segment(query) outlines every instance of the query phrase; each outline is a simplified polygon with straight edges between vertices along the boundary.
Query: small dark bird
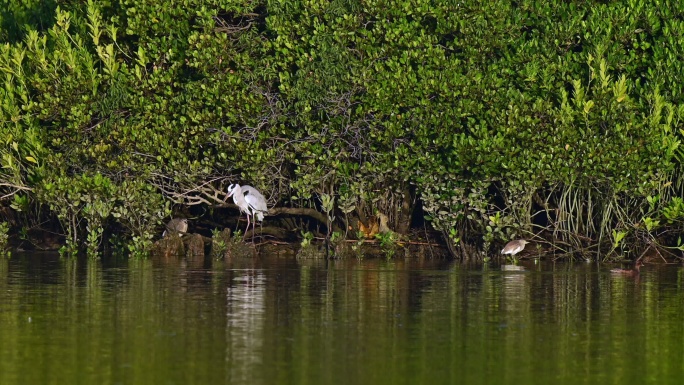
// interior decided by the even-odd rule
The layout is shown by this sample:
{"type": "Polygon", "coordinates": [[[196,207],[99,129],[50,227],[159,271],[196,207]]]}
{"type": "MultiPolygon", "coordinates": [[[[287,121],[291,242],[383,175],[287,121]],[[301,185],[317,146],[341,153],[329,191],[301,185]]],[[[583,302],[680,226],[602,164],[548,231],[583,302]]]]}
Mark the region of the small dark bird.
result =
{"type": "Polygon", "coordinates": [[[612,269],[610,271],[611,273],[616,275],[631,276],[638,276],[640,273],[640,269],[644,264],[642,260],[638,259],[635,264],[633,268],[629,269],[620,268],[612,269]]]}
{"type": "Polygon", "coordinates": [[[188,222],[186,218],[172,218],[166,225],[166,229],[163,233],[162,237],[166,237],[168,235],[176,234],[179,236],[183,236],[183,234],[187,232],[188,228],[188,222]]]}
{"type": "Polygon", "coordinates": [[[501,250],[501,254],[514,256],[520,252],[524,249],[526,244],[531,242],[524,240],[514,240],[509,242],[505,245],[505,247],[501,250]]]}

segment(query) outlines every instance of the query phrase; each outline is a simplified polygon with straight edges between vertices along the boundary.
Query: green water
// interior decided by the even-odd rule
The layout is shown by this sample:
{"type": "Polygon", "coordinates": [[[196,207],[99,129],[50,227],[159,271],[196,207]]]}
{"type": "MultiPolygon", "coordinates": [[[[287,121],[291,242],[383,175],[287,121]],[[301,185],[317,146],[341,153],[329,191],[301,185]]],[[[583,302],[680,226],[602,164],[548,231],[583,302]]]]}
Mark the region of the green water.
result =
{"type": "Polygon", "coordinates": [[[645,266],[639,279],[610,275],[608,267],[591,264],[526,264],[526,271],[502,271],[498,265],[470,266],[443,260],[356,260],[330,261],[272,257],[240,258],[224,262],[192,264],[181,261],[123,261],[116,263],[70,259],[62,260],[52,255],[26,255],[0,261],[0,384],[514,384],[681,384],[684,379],[684,274],[680,266],[645,266]]]}

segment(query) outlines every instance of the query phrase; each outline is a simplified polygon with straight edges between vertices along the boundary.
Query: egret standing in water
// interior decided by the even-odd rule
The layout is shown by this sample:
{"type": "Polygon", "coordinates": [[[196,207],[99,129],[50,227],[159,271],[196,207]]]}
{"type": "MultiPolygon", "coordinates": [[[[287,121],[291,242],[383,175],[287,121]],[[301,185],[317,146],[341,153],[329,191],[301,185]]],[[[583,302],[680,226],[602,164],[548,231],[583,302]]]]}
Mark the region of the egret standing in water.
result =
{"type": "Polygon", "coordinates": [[[257,189],[249,185],[241,186],[238,184],[231,184],[228,188],[228,197],[233,197],[233,201],[239,208],[241,212],[247,215],[247,228],[248,230],[251,222],[252,224],[253,230],[255,221],[263,221],[264,215],[268,210],[265,198],[257,189]]]}
{"type": "Polygon", "coordinates": [[[511,257],[513,257],[524,249],[526,244],[531,242],[524,240],[515,240],[508,242],[502,250],[501,249],[501,254],[507,255],[506,254],[513,256],[511,257]]]}

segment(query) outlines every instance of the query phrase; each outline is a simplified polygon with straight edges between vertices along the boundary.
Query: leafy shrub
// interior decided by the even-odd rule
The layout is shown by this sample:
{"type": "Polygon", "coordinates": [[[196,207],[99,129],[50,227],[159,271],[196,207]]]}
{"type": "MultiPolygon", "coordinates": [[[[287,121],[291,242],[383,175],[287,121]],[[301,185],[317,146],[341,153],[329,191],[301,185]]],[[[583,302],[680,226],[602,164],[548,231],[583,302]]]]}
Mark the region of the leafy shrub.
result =
{"type": "MultiPolygon", "coordinates": [[[[681,141],[684,112],[681,57],[684,50],[684,5],[656,0],[638,3],[587,1],[582,3],[557,1],[485,2],[471,0],[435,3],[406,0],[397,2],[317,1],[304,3],[212,0],[94,2],[46,4],[9,2],[18,16],[14,21],[2,16],[0,37],[10,42],[0,47],[0,71],[4,76],[0,108],[0,193],[16,210],[36,202],[47,204],[64,225],[71,246],[83,239],[92,255],[99,248],[106,226],[119,224],[135,242],[134,250],[147,250],[156,224],[168,213],[168,204],[219,204],[227,182],[246,181],[264,191],[274,205],[314,208],[345,227],[380,212],[388,216],[390,228],[405,234],[417,207],[422,207],[433,227],[444,234],[452,246],[464,241],[488,251],[492,244],[515,237],[544,233],[583,248],[590,241],[614,249],[616,233],[624,240],[645,239],[645,233],[663,236],[681,229],[675,198],[682,195],[681,141]]],[[[310,229],[304,220],[296,225],[305,235],[310,229]]]]}

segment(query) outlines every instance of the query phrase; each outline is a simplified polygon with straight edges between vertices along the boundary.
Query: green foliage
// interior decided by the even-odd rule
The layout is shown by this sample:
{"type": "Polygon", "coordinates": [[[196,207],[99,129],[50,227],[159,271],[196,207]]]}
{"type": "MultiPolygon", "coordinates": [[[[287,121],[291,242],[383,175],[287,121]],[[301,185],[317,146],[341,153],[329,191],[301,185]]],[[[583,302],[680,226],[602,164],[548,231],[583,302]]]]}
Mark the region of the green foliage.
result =
{"type": "Polygon", "coordinates": [[[354,242],[351,246],[352,251],[356,254],[358,260],[359,259],[363,259],[362,248],[361,248],[365,241],[365,235],[363,232],[359,231],[355,233],[356,237],[356,242],[354,242]]]}
{"type": "Polygon", "coordinates": [[[684,122],[683,5],[675,2],[521,1],[514,5],[505,2],[345,1],[271,2],[224,0],[141,1],[31,2],[7,1],[14,17],[0,15],[0,72],[0,192],[3,203],[24,211],[33,204],[46,204],[64,226],[71,253],[83,241],[90,255],[97,255],[107,228],[120,226],[133,242],[131,252],[144,254],[170,204],[204,198],[203,185],[223,189],[222,180],[247,180],[282,205],[314,207],[313,197],[319,197],[329,223],[369,216],[377,211],[389,214],[392,229],[410,220],[416,193],[430,223],[453,242],[489,244],[534,232],[542,221],[555,236],[578,244],[587,239],[614,245],[613,230],[627,232],[623,242],[631,235],[681,229],[682,173],[684,122]]]}
{"type": "Polygon", "coordinates": [[[684,200],[680,197],[672,197],[672,198],[668,205],[662,208],[662,213],[665,220],[670,224],[680,221],[684,218],[684,200]]]}
{"type": "Polygon", "coordinates": [[[83,175],[77,178],[61,176],[45,180],[36,194],[38,200],[47,204],[57,216],[67,235],[67,246],[66,253],[73,254],[78,248],[78,243],[81,239],[81,233],[84,228],[87,232],[87,247],[89,256],[95,256],[100,243],[103,231],[104,221],[110,216],[113,205],[112,199],[114,186],[110,180],[101,175],[97,174],[93,176],[83,175]]]}
{"type": "Polygon", "coordinates": [[[152,246],[152,240],[155,236],[157,230],[162,224],[164,219],[171,215],[170,201],[164,201],[163,196],[156,191],[153,187],[143,181],[125,181],[119,187],[118,196],[119,200],[112,210],[112,217],[125,228],[132,237],[132,241],[128,248],[130,253],[135,256],[147,256],[152,246]]]}
{"type": "Polygon", "coordinates": [[[9,224],[6,222],[0,222],[0,257],[10,257],[10,252],[8,248],[9,234],[9,224]]]}
{"type": "Polygon", "coordinates": [[[52,24],[54,17],[54,13],[56,6],[56,2],[52,0],[25,0],[19,1],[3,0],[2,6],[3,10],[0,14],[0,42],[15,42],[20,41],[24,34],[26,26],[43,30],[52,24]]]}
{"type": "Polygon", "coordinates": [[[302,235],[302,239],[300,245],[303,248],[307,248],[312,246],[311,242],[313,241],[314,237],[313,233],[309,231],[302,231],[301,234],[302,235]]]}
{"type": "Polygon", "coordinates": [[[226,233],[225,232],[215,228],[216,229],[212,229],[212,240],[211,253],[214,259],[217,260],[224,259],[225,254],[228,250],[228,245],[231,239],[226,237],[226,233]]]}
{"type": "Polygon", "coordinates": [[[612,230],[613,242],[613,249],[615,249],[620,246],[621,243],[623,239],[627,234],[627,232],[623,231],[612,230]]]}
{"type": "Polygon", "coordinates": [[[165,217],[170,214],[169,203],[164,201],[161,195],[155,192],[153,188],[146,183],[125,180],[119,185],[113,183],[110,179],[99,174],[92,175],[83,175],[76,177],[59,176],[53,179],[46,179],[36,192],[36,198],[50,207],[51,211],[56,214],[67,234],[67,254],[73,254],[77,249],[80,241],[85,240],[88,256],[97,257],[104,232],[109,221],[113,220],[119,223],[132,237],[132,244],[129,249],[130,253],[137,254],[148,252],[157,228],[165,217]]]}
{"type": "Polygon", "coordinates": [[[387,232],[383,233],[379,233],[374,236],[379,241],[380,249],[384,252],[387,259],[391,259],[395,254],[398,247],[398,242],[399,240],[397,234],[393,232],[387,232]]]}

